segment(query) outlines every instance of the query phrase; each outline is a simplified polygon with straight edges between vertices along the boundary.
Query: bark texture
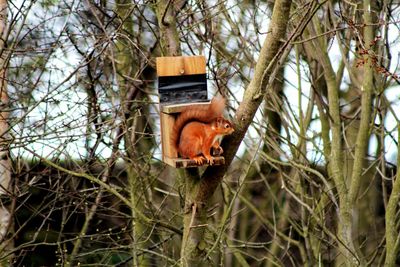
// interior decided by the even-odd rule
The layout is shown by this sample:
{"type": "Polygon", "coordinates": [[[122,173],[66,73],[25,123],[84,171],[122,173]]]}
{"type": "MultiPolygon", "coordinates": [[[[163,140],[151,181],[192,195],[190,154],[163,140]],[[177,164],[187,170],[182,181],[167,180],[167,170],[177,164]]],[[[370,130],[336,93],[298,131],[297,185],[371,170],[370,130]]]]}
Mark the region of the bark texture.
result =
{"type": "Polygon", "coordinates": [[[5,42],[7,35],[7,14],[8,4],[6,0],[1,0],[0,3],[0,66],[0,144],[0,213],[0,260],[0,266],[11,266],[12,254],[9,254],[13,246],[13,244],[10,233],[12,233],[12,223],[11,198],[12,194],[11,189],[11,165],[9,147],[10,137],[8,132],[9,130],[9,100],[7,90],[7,81],[6,83],[7,74],[6,70],[8,61],[5,49],[5,42]]]}
{"type": "MultiPolygon", "coordinates": [[[[207,223],[205,214],[208,206],[208,202],[216,190],[234,157],[241,142],[257,110],[260,105],[267,90],[269,80],[271,75],[279,66],[278,62],[282,55],[285,47],[282,41],[286,39],[286,30],[289,19],[291,0],[279,0],[275,2],[271,20],[267,37],[262,47],[255,69],[254,76],[247,88],[243,99],[235,114],[234,123],[235,132],[224,139],[222,144],[226,165],[215,167],[211,166],[207,168],[200,179],[191,179],[190,194],[186,199],[186,206],[184,218],[185,226],[183,240],[182,252],[183,266],[198,266],[208,259],[203,257],[206,251],[203,245],[204,229],[207,223]]],[[[212,251],[207,251],[207,255],[211,255],[212,251]]]]}

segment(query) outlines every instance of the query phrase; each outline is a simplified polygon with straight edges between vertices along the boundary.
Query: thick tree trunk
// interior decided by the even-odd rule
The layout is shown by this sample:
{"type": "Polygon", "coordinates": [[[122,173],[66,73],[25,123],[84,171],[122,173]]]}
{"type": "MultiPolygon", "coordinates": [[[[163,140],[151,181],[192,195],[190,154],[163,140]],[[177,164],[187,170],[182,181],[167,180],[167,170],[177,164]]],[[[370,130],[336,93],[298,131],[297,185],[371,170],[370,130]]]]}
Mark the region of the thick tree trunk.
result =
{"type": "MultiPolygon", "coordinates": [[[[282,42],[286,36],[286,28],[288,23],[291,3],[291,0],[279,0],[275,2],[268,35],[261,50],[253,78],[245,92],[244,98],[235,115],[235,133],[225,138],[223,144],[225,153],[226,165],[215,167],[208,167],[203,175],[201,179],[193,180],[188,187],[185,205],[184,224],[184,232],[181,258],[182,256],[183,266],[198,266],[210,259],[203,254],[212,255],[213,252],[205,246],[204,239],[204,232],[207,224],[206,215],[209,200],[220,183],[240,144],[261,102],[266,91],[269,80],[276,67],[279,66],[279,60],[283,54],[285,47],[282,42]]],[[[219,245],[218,237],[212,249],[219,245]]]]}
{"type": "MultiPolygon", "coordinates": [[[[123,134],[125,147],[128,157],[126,161],[127,167],[127,175],[131,205],[137,208],[132,210],[132,220],[131,224],[132,234],[132,250],[133,266],[150,266],[155,264],[151,257],[146,253],[154,236],[152,226],[138,219],[138,211],[144,214],[149,214],[152,209],[151,200],[148,191],[150,187],[148,174],[144,170],[147,163],[144,155],[152,150],[153,142],[149,138],[145,138],[148,133],[148,129],[147,120],[149,112],[149,106],[141,104],[142,100],[146,100],[146,95],[142,84],[136,84],[133,80],[140,79],[145,80],[137,75],[144,66],[140,62],[145,62],[140,52],[127,40],[121,36],[117,41],[115,53],[116,57],[115,66],[122,106],[123,124],[121,134],[123,134]]],[[[135,5],[132,1],[124,0],[117,0],[115,10],[123,24],[123,29],[131,36],[141,40],[141,32],[135,29],[135,24],[132,14],[136,10],[135,5]]]]}
{"type": "MultiPolygon", "coordinates": [[[[398,257],[399,253],[400,243],[399,231],[398,218],[398,206],[400,199],[400,173],[399,169],[400,163],[400,142],[398,142],[397,168],[395,180],[393,183],[393,188],[387,205],[385,217],[386,221],[385,235],[386,241],[386,250],[385,267],[392,267],[396,266],[396,261],[398,257]]],[[[398,138],[400,138],[400,127],[398,127],[398,138]]]]}
{"type": "Polygon", "coordinates": [[[6,73],[6,69],[7,63],[5,49],[4,51],[6,37],[7,17],[7,0],[0,0],[0,81],[0,97],[1,101],[0,106],[0,200],[1,198],[0,207],[0,258],[4,260],[0,260],[0,266],[11,266],[12,254],[8,255],[13,246],[13,243],[9,236],[12,231],[12,215],[10,211],[11,194],[10,190],[11,180],[11,165],[9,147],[9,137],[8,133],[9,127],[8,121],[9,117],[9,101],[7,92],[6,73]],[[2,201],[7,199],[10,201],[2,201]]]}

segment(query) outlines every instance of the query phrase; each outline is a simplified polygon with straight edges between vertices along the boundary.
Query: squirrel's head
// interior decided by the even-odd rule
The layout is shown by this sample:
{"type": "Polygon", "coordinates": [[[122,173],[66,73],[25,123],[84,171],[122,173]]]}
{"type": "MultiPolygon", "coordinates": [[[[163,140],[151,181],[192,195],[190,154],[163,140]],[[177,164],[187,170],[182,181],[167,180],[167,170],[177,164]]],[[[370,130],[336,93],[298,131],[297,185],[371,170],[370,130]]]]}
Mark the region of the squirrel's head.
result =
{"type": "Polygon", "coordinates": [[[234,130],[232,126],[232,123],[228,120],[222,117],[218,117],[214,122],[214,126],[215,128],[218,132],[219,133],[224,135],[228,135],[234,132],[234,130]]]}

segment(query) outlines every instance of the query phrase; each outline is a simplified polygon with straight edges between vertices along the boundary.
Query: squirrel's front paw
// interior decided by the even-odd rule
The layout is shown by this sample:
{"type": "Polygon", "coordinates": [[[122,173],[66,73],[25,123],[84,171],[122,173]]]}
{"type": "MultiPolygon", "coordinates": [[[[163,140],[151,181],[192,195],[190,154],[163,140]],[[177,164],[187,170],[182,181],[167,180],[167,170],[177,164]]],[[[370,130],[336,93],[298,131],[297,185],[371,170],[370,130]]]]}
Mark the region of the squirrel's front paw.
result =
{"type": "Polygon", "coordinates": [[[212,147],[212,155],[214,156],[218,156],[222,155],[223,151],[222,147],[220,146],[216,147],[212,147]]]}
{"type": "Polygon", "coordinates": [[[210,156],[206,156],[207,163],[209,163],[209,165],[213,165],[214,163],[214,158],[210,156]]]}

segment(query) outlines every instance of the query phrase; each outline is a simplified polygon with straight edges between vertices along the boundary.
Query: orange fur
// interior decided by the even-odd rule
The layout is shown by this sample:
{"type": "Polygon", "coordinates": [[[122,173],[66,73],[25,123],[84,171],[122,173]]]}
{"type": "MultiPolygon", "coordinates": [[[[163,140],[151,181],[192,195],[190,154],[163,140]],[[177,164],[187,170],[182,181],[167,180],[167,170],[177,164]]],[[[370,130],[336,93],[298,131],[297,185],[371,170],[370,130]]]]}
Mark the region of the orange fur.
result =
{"type": "Polygon", "coordinates": [[[196,161],[197,164],[201,165],[204,160],[213,165],[214,159],[210,154],[211,146],[221,154],[223,149],[218,145],[222,136],[230,134],[234,131],[230,122],[222,117],[225,106],[225,100],[221,97],[214,97],[211,102],[211,104],[205,107],[188,107],[180,113],[176,119],[171,137],[171,141],[181,156],[185,158],[189,158],[196,161]]]}

